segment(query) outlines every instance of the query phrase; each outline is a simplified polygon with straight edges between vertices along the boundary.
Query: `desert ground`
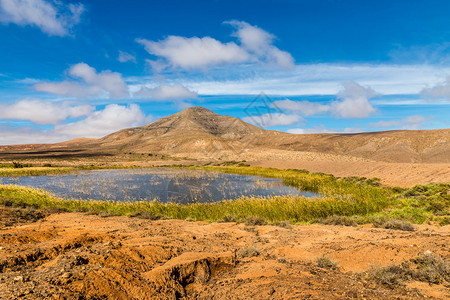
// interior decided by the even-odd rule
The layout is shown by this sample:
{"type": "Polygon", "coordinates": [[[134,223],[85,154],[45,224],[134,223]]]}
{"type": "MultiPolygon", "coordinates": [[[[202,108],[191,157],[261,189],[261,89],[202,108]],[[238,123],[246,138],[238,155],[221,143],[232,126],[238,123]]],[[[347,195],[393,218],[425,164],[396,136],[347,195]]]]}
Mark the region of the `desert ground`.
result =
{"type": "MultiPolygon", "coordinates": [[[[410,275],[402,276],[380,271],[382,267],[395,266],[393,270],[404,270],[409,266],[420,266],[420,256],[442,257],[444,272],[450,272],[450,225],[438,226],[429,224],[415,225],[415,231],[376,228],[371,225],[348,226],[311,224],[291,225],[284,223],[280,226],[230,222],[226,223],[194,222],[190,220],[153,220],[138,218],[71,213],[26,207],[0,206],[0,299],[450,299],[449,279],[432,282],[410,275]]],[[[200,165],[221,163],[232,160],[256,166],[284,169],[305,169],[311,172],[322,172],[340,177],[355,176],[380,179],[383,185],[407,187],[434,182],[450,182],[450,130],[371,133],[356,135],[319,134],[315,135],[294,135],[264,130],[230,117],[217,115],[204,109],[192,108],[143,127],[127,129],[100,139],[81,139],[53,145],[24,145],[0,147],[0,163],[7,164],[16,161],[35,165],[70,166],[88,165],[103,166],[129,166],[148,167],[170,165],[200,165]]]]}
{"type": "MultiPolygon", "coordinates": [[[[317,225],[275,226],[264,226],[227,223],[190,222],[182,220],[147,220],[125,217],[104,217],[75,213],[54,213],[31,223],[21,220],[20,215],[15,209],[3,208],[1,212],[2,216],[0,260],[0,298],[5,299],[260,299],[448,299],[450,292],[449,284],[431,284],[413,280],[389,285],[380,283],[369,274],[372,266],[399,265],[424,253],[431,253],[444,257],[450,256],[450,226],[439,227],[423,225],[413,232],[366,227],[353,227],[317,225]],[[318,267],[316,260],[324,255],[337,264],[335,268],[318,267]]],[[[38,211],[28,211],[27,214],[38,214],[38,211]]]]}

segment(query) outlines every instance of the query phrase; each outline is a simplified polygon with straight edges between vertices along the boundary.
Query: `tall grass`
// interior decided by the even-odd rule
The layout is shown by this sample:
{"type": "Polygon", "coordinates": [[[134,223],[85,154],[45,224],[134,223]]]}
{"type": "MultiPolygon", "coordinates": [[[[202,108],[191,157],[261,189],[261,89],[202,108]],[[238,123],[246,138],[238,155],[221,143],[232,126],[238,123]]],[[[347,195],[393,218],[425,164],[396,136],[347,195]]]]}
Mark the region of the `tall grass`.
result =
{"type": "Polygon", "coordinates": [[[33,167],[15,168],[8,165],[6,166],[0,167],[0,177],[19,176],[28,176],[51,175],[62,175],[66,174],[75,173],[81,170],[89,170],[112,169],[127,169],[138,168],[135,166],[96,166],[92,165],[88,166],[66,167],[33,167]]]}
{"type": "Polygon", "coordinates": [[[30,206],[37,208],[53,208],[71,211],[81,211],[93,213],[112,215],[124,215],[149,214],[155,216],[163,216],[168,218],[201,220],[206,221],[220,221],[230,216],[243,220],[249,217],[259,217],[273,223],[287,220],[294,223],[310,221],[320,218],[325,218],[333,215],[350,216],[357,215],[362,216],[379,212],[391,204],[392,198],[387,190],[381,188],[363,184],[358,184],[339,179],[332,176],[320,174],[309,174],[293,170],[282,170],[253,167],[190,167],[192,168],[220,172],[247,175],[255,175],[282,179],[285,183],[303,190],[321,193],[321,198],[311,198],[300,196],[241,197],[236,199],[212,203],[195,203],[189,204],[161,203],[156,201],[140,202],[87,201],[79,200],[66,200],[58,198],[45,191],[41,190],[10,185],[0,185],[0,202],[7,205],[30,206]]]}

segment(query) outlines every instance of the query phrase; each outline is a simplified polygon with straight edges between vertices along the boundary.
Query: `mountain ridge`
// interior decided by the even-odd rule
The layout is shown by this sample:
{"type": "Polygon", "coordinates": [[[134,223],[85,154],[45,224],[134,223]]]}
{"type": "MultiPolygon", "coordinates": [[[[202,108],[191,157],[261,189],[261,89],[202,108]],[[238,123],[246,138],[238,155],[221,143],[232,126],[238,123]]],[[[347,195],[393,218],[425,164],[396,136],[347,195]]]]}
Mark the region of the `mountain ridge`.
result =
{"type": "Polygon", "coordinates": [[[329,133],[315,134],[292,134],[284,132],[263,129],[233,117],[219,114],[202,107],[191,107],[143,126],[120,130],[98,139],[77,139],[57,144],[39,145],[6,146],[0,147],[0,154],[10,151],[20,151],[20,152],[59,149],[58,151],[78,151],[80,156],[85,152],[97,151],[101,153],[108,153],[112,155],[125,152],[140,153],[156,153],[200,159],[214,159],[223,158],[238,159],[244,157],[252,158],[251,153],[258,153],[258,157],[282,155],[291,155],[300,152],[310,152],[357,157],[376,161],[395,162],[426,162],[431,163],[450,162],[450,129],[426,130],[420,130],[410,131],[406,130],[375,132],[369,132],[350,134],[329,133]]]}

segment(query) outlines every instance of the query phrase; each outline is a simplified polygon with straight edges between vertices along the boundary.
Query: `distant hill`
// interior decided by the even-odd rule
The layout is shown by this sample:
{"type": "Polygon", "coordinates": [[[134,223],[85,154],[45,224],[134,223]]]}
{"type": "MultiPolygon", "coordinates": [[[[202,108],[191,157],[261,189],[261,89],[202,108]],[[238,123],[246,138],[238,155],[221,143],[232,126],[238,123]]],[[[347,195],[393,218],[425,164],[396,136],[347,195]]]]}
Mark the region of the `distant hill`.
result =
{"type": "Polygon", "coordinates": [[[191,107],[173,115],[161,119],[145,126],[121,130],[99,139],[78,139],[62,143],[47,145],[32,145],[6,146],[0,147],[0,157],[13,157],[17,155],[24,156],[29,155],[34,156],[44,152],[49,153],[59,153],[58,156],[84,156],[114,154],[126,152],[141,153],[157,153],[178,156],[210,159],[228,156],[239,157],[243,152],[247,156],[256,151],[261,155],[277,155],[284,152],[313,152],[358,157],[377,161],[394,162],[425,162],[429,163],[450,162],[450,129],[434,130],[396,131],[376,132],[353,134],[291,134],[283,132],[262,129],[236,118],[217,114],[207,109],[200,107],[191,107]]]}

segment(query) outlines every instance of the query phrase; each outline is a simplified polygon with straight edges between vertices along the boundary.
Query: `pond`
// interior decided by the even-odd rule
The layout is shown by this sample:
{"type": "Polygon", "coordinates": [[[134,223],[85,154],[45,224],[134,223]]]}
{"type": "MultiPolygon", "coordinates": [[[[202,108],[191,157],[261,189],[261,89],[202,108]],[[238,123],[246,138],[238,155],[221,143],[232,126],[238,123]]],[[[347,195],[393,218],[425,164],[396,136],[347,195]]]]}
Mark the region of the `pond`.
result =
{"type": "Polygon", "coordinates": [[[226,199],[233,199],[243,196],[298,195],[309,197],[319,197],[318,194],[303,191],[283,184],[282,180],[252,176],[218,173],[199,170],[173,169],[124,169],[120,170],[109,170],[79,171],[73,174],[63,175],[30,176],[18,177],[0,177],[0,184],[13,184],[43,189],[51,192],[57,196],[68,199],[127,201],[147,201],[156,200],[164,203],[169,202],[183,203],[204,202],[214,202],[226,199]]]}

